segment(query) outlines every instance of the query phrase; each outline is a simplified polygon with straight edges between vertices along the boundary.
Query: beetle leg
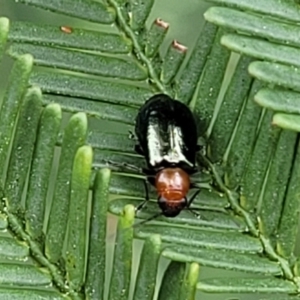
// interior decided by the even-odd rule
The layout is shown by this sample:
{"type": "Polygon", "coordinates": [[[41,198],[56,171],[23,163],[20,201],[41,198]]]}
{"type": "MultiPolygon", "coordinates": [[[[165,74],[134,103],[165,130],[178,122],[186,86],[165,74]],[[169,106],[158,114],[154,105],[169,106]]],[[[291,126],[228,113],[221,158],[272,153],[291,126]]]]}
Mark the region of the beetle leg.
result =
{"type": "Polygon", "coordinates": [[[135,209],[135,211],[136,213],[140,211],[146,204],[149,200],[149,191],[147,183],[147,181],[145,178],[144,182],[145,194],[145,198],[135,209]]]}
{"type": "Polygon", "coordinates": [[[198,218],[200,218],[200,214],[195,211],[197,210],[190,208],[190,206],[195,199],[198,194],[200,193],[200,189],[199,189],[196,191],[195,192],[188,201],[187,206],[187,210],[188,210],[192,213],[198,218]]]}

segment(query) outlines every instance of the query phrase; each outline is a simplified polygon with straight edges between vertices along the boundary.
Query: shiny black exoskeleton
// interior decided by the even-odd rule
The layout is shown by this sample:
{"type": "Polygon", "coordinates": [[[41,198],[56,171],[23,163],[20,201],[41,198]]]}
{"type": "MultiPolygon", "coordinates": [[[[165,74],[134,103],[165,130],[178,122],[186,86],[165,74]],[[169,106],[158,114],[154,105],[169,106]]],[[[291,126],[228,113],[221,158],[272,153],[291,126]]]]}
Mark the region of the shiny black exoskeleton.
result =
{"type": "MultiPolygon", "coordinates": [[[[187,194],[190,189],[194,187],[190,180],[190,174],[197,172],[196,163],[196,153],[199,149],[197,142],[197,126],[193,114],[186,105],[163,94],[159,94],[150,98],[140,109],[136,119],[135,133],[139,143],[136,147],[136,151],[145,156],[147,167],[144,171],[150,183],[155,186],[158,194],[158,203],[161,210],[161,214],[168,217],[176,217],[183,209],[188,208],[200,190],[198,189],[188,201],[187,194]]],[[[146,200],[136,209],[140,209],[148,200],[148,193],[147,186],[145,183],[146,193],[146,200]]]]}
{"type": "Polygon", "coordinates": [[[197,143],[197,126],[193,115],[189,108],[181,102],[173,99],[164,94],[159,94],[150,98],[140,109],[136,119],[135,133],[140,144],[136,147],[137,152],[145,156],[147,163],[148,169],[156,171],[167,167],[176,166],[181,168],[191,174],[196,171],[195,165],[196,153],[199,149],[197,143]]]}

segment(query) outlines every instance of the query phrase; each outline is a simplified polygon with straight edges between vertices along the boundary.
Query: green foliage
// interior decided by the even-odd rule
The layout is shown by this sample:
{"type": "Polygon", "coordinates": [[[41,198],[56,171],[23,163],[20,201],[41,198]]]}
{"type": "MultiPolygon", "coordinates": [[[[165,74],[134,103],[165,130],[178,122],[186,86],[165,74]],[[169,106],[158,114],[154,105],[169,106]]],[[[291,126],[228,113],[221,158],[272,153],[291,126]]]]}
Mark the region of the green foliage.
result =
{"type": "MultiPolygon", "coordinates": [[[[299,122],[299,24],[300,16],[298,6],[289,0],[210,0],[220,6],[209,8],[205,14],[206,22],[193,50],[173,41],[163,57],[160,52],[169,24],[156,19],[148,29],[145,24],[154,1],[139,0],[126,2],[118,0],[96,1],[87,0],[73,1],[21,0],[21,2],[58,13],[107,26],[96,30],[52,26],[0,19],[0,57],[6,51],[14,60],[0,112],[0,164],[1,168],[0,205],[0,298],[7,299],[104,299],[153,299],[195,299],[196,292],[223,293],[249,293],[262,300],[261,293],[269,293],[273,299],[288,300],[299,299],[294,295],[300,292],[299,259],[296,249],[300,193],[299,176],[300,165],[299,122]],[[152,95],[160,92],[167,93],[188,104],[196,115],[205,145],[199,156],[201,171],[194,179],[202,188],[193,205],[202,212],[200,220],[185,210],[175,219],[160,217],[151,223],[133,227],[134,218],[144,220],[154,215],[158,208],[154,200],[135,216],[134,209],[144,198],[143,175],[134,170],[125,170],[115,165],[123,163],[144,167],[144,158],[134,153],[134,143],[124,132],[131,129],[139,106],[152,95]],[[239,277],[202,278],[202,266],[243,272],[239,277]],[[113,259],[106,242],[112,225],[107,210],[118,217],[113,259]],[[161,257],[171,261],[158,285],[161,257]],[[141,255],[135,257],[134,238],[145,240],[141,255]],[[113,122],[118,132],[104,128],[103,120],[113,122]],[[91,129],[95,122],[100,130],[91,129]],[[66,112],[73,113],[69,119],[66,112]]],[[[156,199],[152,189],[149,196],[156,199]]]]}

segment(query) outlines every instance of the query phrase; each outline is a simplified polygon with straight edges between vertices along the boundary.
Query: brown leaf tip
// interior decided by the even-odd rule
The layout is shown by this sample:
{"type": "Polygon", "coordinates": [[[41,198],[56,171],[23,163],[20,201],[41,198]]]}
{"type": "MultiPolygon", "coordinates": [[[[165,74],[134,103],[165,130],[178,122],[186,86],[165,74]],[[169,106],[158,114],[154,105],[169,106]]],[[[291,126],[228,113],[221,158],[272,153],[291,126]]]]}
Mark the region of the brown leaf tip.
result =
{"type": "Polygon", "coordinates": [[[71,34],[73,31],[72,27],[66,26],[62,26],[61,25],[60,30],[64,32],[64,33],[71,34]]]}
{"type": "Polygon", "coordinates": [[[172,45],[175,49],[180,51],[184,53],[188,50],[188,48],[182,44],[181,45],[178,41],[174,40],[172,43],[172,45]]]}
{"type": "Polygon", "coordinates": [[[165,29],[168,29],[169,27],[169,23],[166,22],[159,18],[158,18],[155,20],[155,24],[165,29]]]}

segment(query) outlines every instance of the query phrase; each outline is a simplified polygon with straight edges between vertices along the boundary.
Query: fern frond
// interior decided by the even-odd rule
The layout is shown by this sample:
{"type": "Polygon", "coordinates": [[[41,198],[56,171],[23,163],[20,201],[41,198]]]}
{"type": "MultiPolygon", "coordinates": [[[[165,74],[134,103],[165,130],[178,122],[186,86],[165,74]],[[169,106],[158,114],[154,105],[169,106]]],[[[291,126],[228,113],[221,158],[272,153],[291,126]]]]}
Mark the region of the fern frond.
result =
{"type": "MultiPolygon", "coordinates": [[[[108,293],[108,299],[151,299],[158,293],[158,299],[194,299],[196,291],[219,293],[263,293],[282,294],[284,299],[294,299],[299,290],[299,259],[295,249],[298,224],[299,194],[299,138],[297,133],[283,129],[300,130],[298,101],[299,83],[299,10],[293,2],[275,0],[263,1],[211,0],[221,7],[210,7],[205,14],[206,22],[193,50],[173,41],[163,56],[160,51],[170,24],[158,19],[151,21],[150,29],[146,26],[154,1],[87,0],[73,1],[20,0],[25,4],[98,24],[92,29],[45,25],[0,19],[0,56],[5,51],[15,60],[0,112],[0,157],[1,175],[0,229],[7,230],[7,234],[0,234],[1,275],[0,296],[30,299],[41,297],[48,299],[104,299],[108,293]],[[203,189],[192,205],[201,212],[200,220],[185,210],[175,219],[159,217],[153,223],[132,227],[135,216],[134,208],[144,199],[144,175],[134,170],[129,171],[107,163],[109,161],[132,164],[141,169],[145,160],[134,152],[134,141],[129,140],[124,132],[131,129],[139,106],[152,95],[162,91],[188,104],[199,121],[199,128],[205,142],[198,161],[203,170],[192,179],[203,189]],[[107,263],[109,254],[106,246],[107,210],[119,217],[113,261],[107,263]],[[199,278],[200,266],[244,272],[237,278],[199,278]],[[138,265],[137,278],[131,277],[134,264],[132,255],[134,237],[145,241],[138,265]],[[161,288],[155,286],[161,257],[172,260],[163,277],[161,288]],[[102,120],[114,122],[116,130],[107,130],[102,120]],[[63,112],[72,112],[71,119],[65,121],[63,112]],[[112,277],[105,273],[109,267],[112,277]],[[18,287],[11,290],[10,284],[18,287]]],[[[157,213],[157,204],[151,200],[146,208],[135,217],[144,220],[157,213]]],[[[151,199],[155,198],[154,191],[150,191],[151,199]]]]}

